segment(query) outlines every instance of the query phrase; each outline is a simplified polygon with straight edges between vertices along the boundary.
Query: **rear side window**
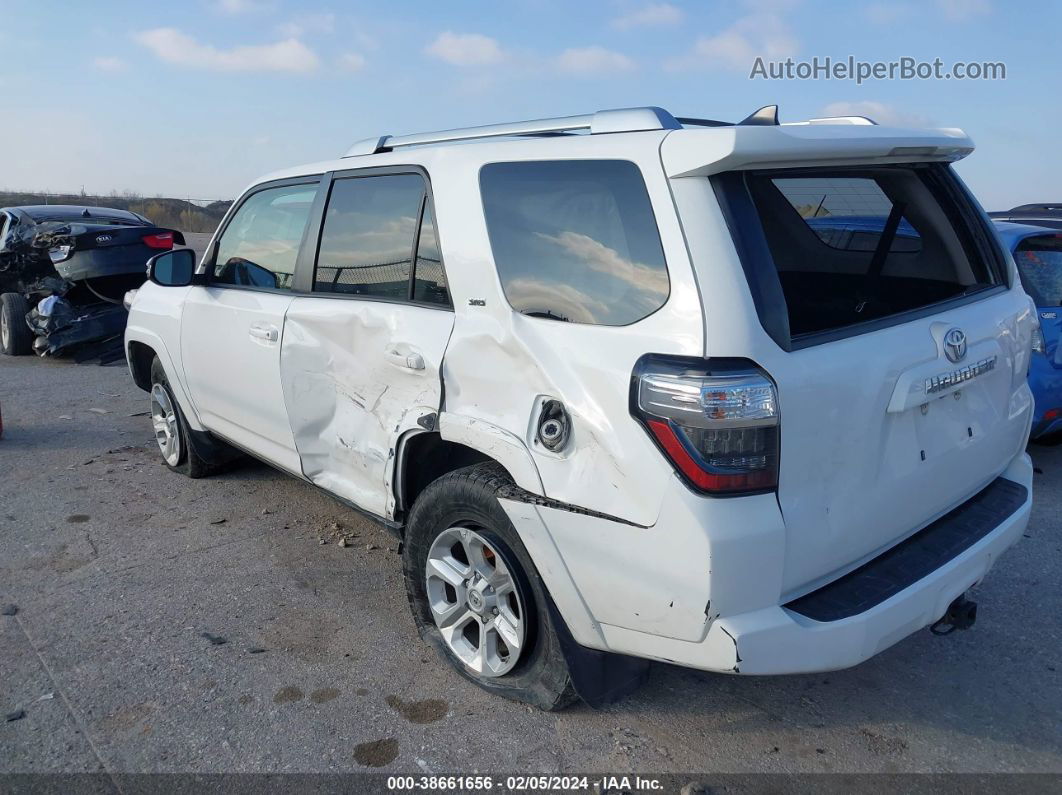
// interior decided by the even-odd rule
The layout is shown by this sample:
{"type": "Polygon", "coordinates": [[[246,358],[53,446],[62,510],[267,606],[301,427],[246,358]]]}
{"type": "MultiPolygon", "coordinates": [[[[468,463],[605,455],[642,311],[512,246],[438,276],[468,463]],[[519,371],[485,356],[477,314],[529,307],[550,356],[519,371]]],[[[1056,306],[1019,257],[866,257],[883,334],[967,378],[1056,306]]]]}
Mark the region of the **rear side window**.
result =
{"type": "Polygon", "coordinates": [[[755,250],[759,244],[748,245],[749,235],[761,233],[783,297],[791,339],[835,331],[887,318],[988,289],[1001,282],[998,249],[950,169],[936,164],[926,165],[734,172],[715,179],[730,202],[736,190],[751,199],[748,218],[730,225],[737,236],[745,236],[745,251],[755,250]]]}
{"type": "Polygon", "coordinates": [[[1048,234],[1026,238],[1015,248],[1014,256],[1023,286],[1038,307],[1053,307],[1062,306],[1062,235],[1048,234]]]}
{"type": "Polygon", "coordinates": [[[485,216],[496,266],[507,299],[514,310],[530,316],[579,323],[620,326],[635,322],[658,310],[669,297],[669,280],[660,239],[647,190],[639,169],[629,161],[543,161],[488,164],[481,169],[480,180],[485,216]]]}
{"type": "Polygon", "coordinates": [[[264,189],[253,194],[243,202],[223,232],[218,244],[212,284],[290,290],[300,245],[307,223],[311,206],[318,186],[303,184],[264,189]]]}
{"type": "Polygon", "coordinates": [[[313,291],[449,305],[449,298],[424,179],[418,174],[394,174],[337,179],[332,187],[320,240],[313,291]]]}

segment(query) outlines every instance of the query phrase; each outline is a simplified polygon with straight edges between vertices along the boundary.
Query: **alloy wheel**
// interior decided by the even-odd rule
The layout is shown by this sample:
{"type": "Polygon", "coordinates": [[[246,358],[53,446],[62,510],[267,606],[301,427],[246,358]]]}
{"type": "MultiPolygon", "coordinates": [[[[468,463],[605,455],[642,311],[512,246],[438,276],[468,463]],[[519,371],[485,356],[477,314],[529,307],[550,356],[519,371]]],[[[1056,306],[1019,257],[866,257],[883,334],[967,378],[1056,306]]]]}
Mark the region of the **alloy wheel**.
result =
{"type": "Polygon", "coordinates": [[[176,466],[180,460],[181,451],[177,417],[175,408],[165,387],[157,383],[152,386],[151,395],[151,417],[157,443],[166,462],[171,466],[176,466]]]}
{"type": "Polygon", "coordinates": [[[465,527],[452,527],[440,533],[431,546],[426,562],[427,597],[434,621],[450,651],[470,669],[481,676],[498,677],[510,672],[517,664],[526,642],[527,615],[516,581],[495,545],[474,529],[465,527]]]}

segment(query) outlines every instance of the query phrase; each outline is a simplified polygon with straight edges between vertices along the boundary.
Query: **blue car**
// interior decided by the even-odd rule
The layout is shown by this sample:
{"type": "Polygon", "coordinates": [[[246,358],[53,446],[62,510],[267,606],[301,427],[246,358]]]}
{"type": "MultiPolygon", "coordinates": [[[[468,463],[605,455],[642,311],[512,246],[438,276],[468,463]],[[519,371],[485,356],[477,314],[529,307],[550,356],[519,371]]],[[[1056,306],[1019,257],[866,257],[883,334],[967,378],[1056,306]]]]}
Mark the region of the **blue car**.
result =
{"type": "Polygon", "coordinates": [[[1059,344],[1062,331],[1062,232],[1056,229],[999,221],[993,221],[1002,242],[1013,254],[1024,289],[1034,299],[1039,317],[1041,333],[1035,340],[1029,375],[1029,383],[1035,399],[1035,411],[1031,438],[1036,439],[1062,434],[1062,348],[1059,344]]]}

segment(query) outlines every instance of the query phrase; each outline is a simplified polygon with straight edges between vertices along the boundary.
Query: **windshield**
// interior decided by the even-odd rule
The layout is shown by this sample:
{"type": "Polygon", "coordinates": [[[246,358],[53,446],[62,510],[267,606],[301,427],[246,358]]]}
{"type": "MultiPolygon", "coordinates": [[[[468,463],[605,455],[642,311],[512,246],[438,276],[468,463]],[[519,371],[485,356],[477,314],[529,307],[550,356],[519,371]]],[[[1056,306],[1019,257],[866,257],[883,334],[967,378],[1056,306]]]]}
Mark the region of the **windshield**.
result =
{"type": "Polygon", "coordinates": [[[1025,238],[1015,249],[1014,256],[1024,288],[1038,306],[1062,306],[1062,235],[1047,234],[1040,236],[1025,238]]]}

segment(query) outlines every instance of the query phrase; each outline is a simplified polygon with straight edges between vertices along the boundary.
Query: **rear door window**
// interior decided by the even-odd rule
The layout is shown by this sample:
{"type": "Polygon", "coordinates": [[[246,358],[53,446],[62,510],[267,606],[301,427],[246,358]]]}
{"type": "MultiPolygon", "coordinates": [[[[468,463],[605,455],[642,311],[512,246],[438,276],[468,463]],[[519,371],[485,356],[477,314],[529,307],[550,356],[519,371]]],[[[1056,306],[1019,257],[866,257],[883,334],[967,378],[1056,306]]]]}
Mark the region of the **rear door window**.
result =
{"type": "Polygon", "coordinates": [[[1024,288],[1039,307],[1055,307],[1062,306],[1062,235],[1054,234],[1026,238],[1015,248],[1014,256],[1024,288]]]}
{"type": "Polygon", "coordinates": [[[312,290],[319,293],[333,293],[449,306],[449,295],[424,178],[419,173],[340,178],[333,183],[322,230],[312,290]]]}
{"type": "Polygon", "coordinates": [[[495,263],[507,299],[514,310],[526,315],[560,321],[616,326],[634,323],[659,309],[669,297],[669,280],[655,218],[642,175],[633,162],[602,160],[598,161],[544,161],[496,163],[483,166],[480,176],[482,200],[495,263]]]}

